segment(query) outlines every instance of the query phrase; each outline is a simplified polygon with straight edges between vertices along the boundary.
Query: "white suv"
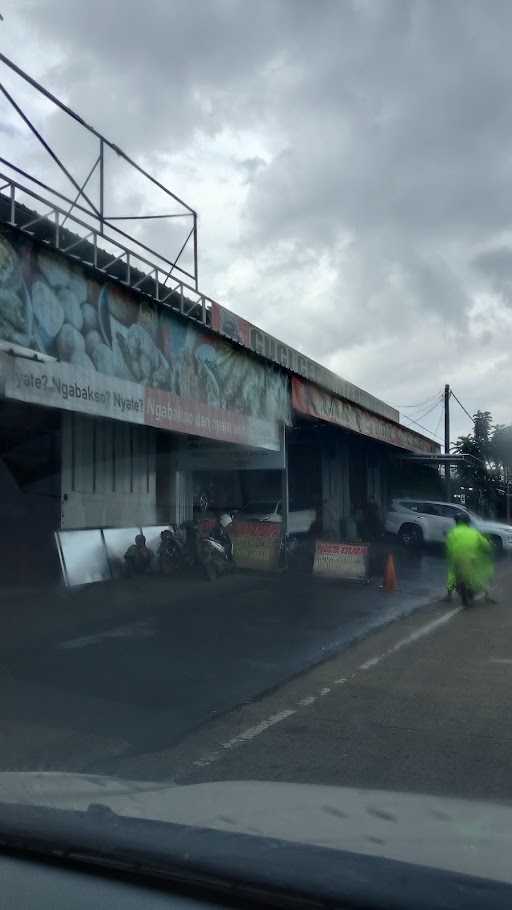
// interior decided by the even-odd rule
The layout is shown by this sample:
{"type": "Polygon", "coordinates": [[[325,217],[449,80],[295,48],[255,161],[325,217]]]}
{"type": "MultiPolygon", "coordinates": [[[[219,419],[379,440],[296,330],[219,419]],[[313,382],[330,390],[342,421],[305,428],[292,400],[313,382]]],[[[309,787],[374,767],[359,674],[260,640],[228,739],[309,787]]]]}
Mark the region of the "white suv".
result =
{"type": "Polygon", "coordinates": [[[458,514],[462,513],[468,516],[471,524],[488,537],[494,545],[497,552],[512,552],[512,526],[484,519],[462,506],[451,503],[403,498],[394,499],[386,516],[385,527],[387,532],[397,535],[404,545],[410,547],[432,542],[443,542],[446,536],[451,529],[458,514]]]}

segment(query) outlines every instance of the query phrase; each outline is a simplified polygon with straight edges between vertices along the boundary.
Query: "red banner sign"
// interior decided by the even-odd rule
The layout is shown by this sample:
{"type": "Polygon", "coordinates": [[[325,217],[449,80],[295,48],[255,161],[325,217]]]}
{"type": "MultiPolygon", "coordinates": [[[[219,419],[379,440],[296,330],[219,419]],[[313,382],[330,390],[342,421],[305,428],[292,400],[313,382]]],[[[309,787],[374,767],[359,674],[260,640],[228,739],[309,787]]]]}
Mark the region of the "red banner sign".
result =
{"type": "Polygon", "coordinates": [[[262,447],[279,450],[279,432],[276,422],[271,422],[237,412],[229,411],[185,398],[163,390],[145,387],[144,422],[148,425],[168,430],[202,436],[206,438],[262,447]]]}
{"type": "Polygon", "coordinates": [[[332,395],[312,383],[302,380],[297,377],[292,377],[292,403],[293,409],[308,416],[327,421],[374,439],[414,452],[434,454],[439,452],[439,445],[431,440],[399,424],[378,416],[332,395]]]}

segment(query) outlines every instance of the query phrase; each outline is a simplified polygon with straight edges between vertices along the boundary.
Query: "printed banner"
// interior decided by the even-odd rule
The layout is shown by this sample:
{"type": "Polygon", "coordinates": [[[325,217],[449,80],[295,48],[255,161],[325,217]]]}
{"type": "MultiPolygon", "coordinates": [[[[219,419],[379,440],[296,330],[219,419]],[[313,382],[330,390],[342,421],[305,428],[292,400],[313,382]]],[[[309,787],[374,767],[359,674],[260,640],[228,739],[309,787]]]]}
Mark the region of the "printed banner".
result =
{"type": "Polygon", "coordinates": [[[16,400],[85,413],[144,425],[144,389],[139,385],[83,370],[66,363],[53,362],[43,363],[0,353],[0,372],[5,396],[16,400]]]}
{"type": "Polygon", "coordinates": [[[145,388],[145,423],[159,428],[197,435],[214,440],[221,440],[278,451],[280,446],[279,429],[276,422],[271,422],[255,417],[202,404],[161,390],[145,388]]]}
{"type": "Polygon", "coordinates": [[[271,571],[278,569],[281,546],[281,524],[269,522],[243,522],[235,520],[229,528],[229,533],[233,543],[233,558],[236,565],[241,568],[271,571]]]}
{"type": "Polygon", "coordinates": [[[313,569],[313,574],[330,578],[341,578],[353,580],[366,580],[368,575],[368,545],[355,545],[317,541],[313,569]]]}
{"type": "Polygon", "coordinates": [[[399,421],[399,412],[381,400],[341,377],[270,335],[264,332],[256,326],[227,309],[216,303],[212,303],[212,328],[261,356],[286,368],[344,398],[361,407],[365,408],[390,420],[399,421]]]}
{"type": "Polygon", "coordinates": [[[355,407],[347,401],[335,397],[312,383],[307,382],[292,376],[292,405],[294,410],[311,417],[327,421],[361,434],[392,445],[419,453],[430,453],[435,454],[439,452],[439,445],[431,440],[407,428],[355,407]]]}
{"type": "Polygon", "coordinates": [[[165,308],[139,301],[133,293],[112,283],[100,283],[88,277],[84,268],[5,229],[0,234],[0,340],[52,358],[40,374],[35,371],[32,389],[17,377],[7,393],[24,400],[159,426],[166,429],[275,450],[279,449],[278,424],[290,421],[289,385],[286,376],[165,308]],[[120,402],[114,407],[114,394],[123,395],[138,404],[122,412],[120,402]]]}

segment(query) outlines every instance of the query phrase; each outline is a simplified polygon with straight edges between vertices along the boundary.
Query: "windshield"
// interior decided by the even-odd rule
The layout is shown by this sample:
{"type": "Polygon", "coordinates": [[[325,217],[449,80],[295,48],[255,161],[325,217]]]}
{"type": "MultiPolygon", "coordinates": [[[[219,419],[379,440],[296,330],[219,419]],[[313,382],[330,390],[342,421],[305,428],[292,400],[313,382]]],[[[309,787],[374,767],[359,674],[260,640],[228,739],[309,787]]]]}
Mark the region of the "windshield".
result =
{"type": "Polygon", "coordinates": [[[467,850],[475,875],[495,875],[504,849],[493,813],[512,801],[509,717],[511,680],[512,410],[510,399],[512,310],[510,113],[512,4],[288,0],[121,3],[0,2],[0,133],[0,285],[1,701],[0,800],[40,801],[67,809],[98,803],[148,818],[308,843],[440,865],[452,862],[451,843],[481,833],[467,850]],[[454,524],[459,510],[468,510],[473,526],[454,524]]]}

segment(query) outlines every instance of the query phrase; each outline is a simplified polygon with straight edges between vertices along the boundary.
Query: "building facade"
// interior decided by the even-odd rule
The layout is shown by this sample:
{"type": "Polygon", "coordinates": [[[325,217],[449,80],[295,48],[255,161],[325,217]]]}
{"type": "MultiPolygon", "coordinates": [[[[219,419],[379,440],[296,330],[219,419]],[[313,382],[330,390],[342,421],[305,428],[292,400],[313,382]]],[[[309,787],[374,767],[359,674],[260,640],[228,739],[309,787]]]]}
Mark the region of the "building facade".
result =
{"type": "Polygon", "coordinates": [[[211,307],[208,326],[113,279],[7,224],[0,226],[0,478],[10,541],[25,541],[31,553],[35,542],[26,538],[37,536],[42,560],[51,561],[52,532],[58,529],[123,528],[179,523],[192,516],[194,501],[203,490],[218,508],[239,508],[248,498],[282,496],[284,471],[291,508],[315,505],[323,533],[343,537],[349,516],[372,498],[384,509],[389,493],[389,464],[399,452],[436,453],[437,444],[401,425],[397,411],[215,303],[211,307]]]}

